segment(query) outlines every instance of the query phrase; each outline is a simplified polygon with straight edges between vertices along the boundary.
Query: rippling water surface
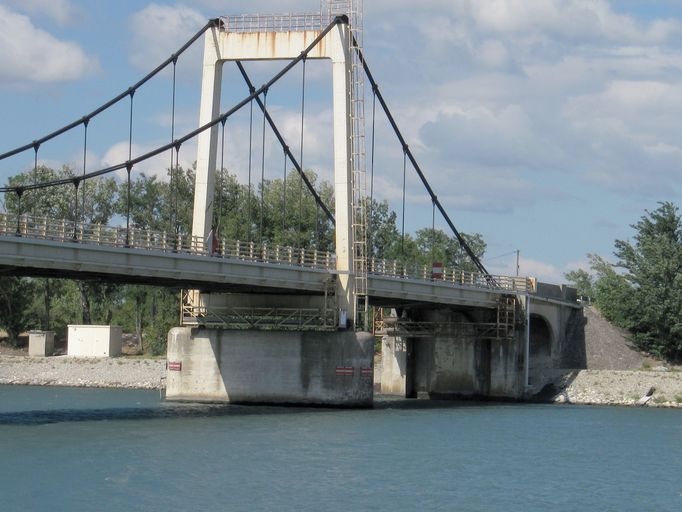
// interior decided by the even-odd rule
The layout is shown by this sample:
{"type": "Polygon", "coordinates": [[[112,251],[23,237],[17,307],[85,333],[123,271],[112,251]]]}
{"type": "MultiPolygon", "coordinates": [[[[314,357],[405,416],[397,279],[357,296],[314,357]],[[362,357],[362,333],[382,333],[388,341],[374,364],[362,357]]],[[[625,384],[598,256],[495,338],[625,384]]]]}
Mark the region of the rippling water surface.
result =
{"type": "Polygon", "coordinates": [[[156,392],[138,391],[0,386],[0,511],[59,510],[224,511],[231,510],[482,510],[524,511],[533,510],[682,510],[682,410],[530,405],[461,404],[445,402],[383,400],[372,410],[301,409],[297,408],[184,405],[163,403],[156,392]]]}

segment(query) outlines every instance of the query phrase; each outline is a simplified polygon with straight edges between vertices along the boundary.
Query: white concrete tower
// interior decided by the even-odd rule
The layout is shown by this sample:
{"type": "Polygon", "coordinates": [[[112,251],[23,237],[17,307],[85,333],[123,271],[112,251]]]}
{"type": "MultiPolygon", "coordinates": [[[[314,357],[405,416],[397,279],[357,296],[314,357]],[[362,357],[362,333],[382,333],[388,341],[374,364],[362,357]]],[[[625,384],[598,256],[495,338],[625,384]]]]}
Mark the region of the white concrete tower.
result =
{"type": "MultiPolygon", "coordinates": [[[[353,70],[352,65],[350,32],[347,24],[339,23],[309,52],[307,59],[331,59],[333,93],[335,214],[336,224],[335,243],[338,278],[336,296],[339,309],[345,311],[353,323],[357,317],[356,310],[355,255],[365,258],[354,245],[354,212],[353,163],[352,124],[356,121],[353,116],[352,89],[353,70]]],[[[220,111],[220,94],[223,62],[233,60],[279,60],[296,58],[318,37],[331,20],[328,13],[323,11],[318,15],[240,15],[221,18],[220,26],[207,31],[205,37],[200,116],[200,126],[218,117],[220,111]]],[[[199,134],[193,219],[193,235],[206,238],[211,228],[213,207],[214,173],[216,166],[218,125],[199,134]]]]}

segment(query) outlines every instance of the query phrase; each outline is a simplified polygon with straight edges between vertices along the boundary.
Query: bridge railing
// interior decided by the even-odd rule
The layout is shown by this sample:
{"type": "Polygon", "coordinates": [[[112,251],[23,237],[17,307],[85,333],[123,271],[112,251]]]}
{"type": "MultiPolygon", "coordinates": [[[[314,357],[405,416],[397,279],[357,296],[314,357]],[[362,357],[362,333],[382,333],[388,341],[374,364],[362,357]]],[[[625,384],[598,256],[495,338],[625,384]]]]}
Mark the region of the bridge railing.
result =
{"type": "MultiPolygon", "coordinates": [[[[215,243],[202,237],[132,227],[126,228],[23,215],[18,217],[14,214],[0,213],[0,236],[14,236],[64,242],[168,252],[200,256],[236,259],[264,263],[282,264],[329,270],[336,270],[336,258],[334,253],[310,248],[300,248],[239,240],[220,240],[215,243]]],[[[459,269],[445,267],[435,275],[431,265],[407,265],[396,260],[371,258],[368,262],[368,273],[395,278],[437,281],[460,286],[508,290],[512,292],[535,293],[534,279],[524,277],[491,276],[459,269]]]]}
{"type": "Polygon", "coordinates": [[[391,260],[372,258],[368,262],[370,274],[409,279],[417,279],[444,282],[462,286],[493,288],[525,293],[535,291],[534,280],[526,277],[494,276],[487,276],[483,274],[444,266],[440,272],[434,274],[432,265],[417,265],[405,264],[396,260],[391,260]]]}
{"type": "Polygon", "coordinates": [[[331,20],[329,16],[317,14],[244,14],[242,15],[223,16],[219,18],[221,23],[220,29],[229,32],[251,33],[258,32],[280,32],[314,30],[321,30],[327,26],[331,20]]]}
{"type": "Polygon", "coordinates": [[[18,217],[12,214],[0,213],[0,236],[11,236],[113,247],[140,249],[219,258],[230,258],[258,262],[284,264],[331,270],[336,269],[335,254],[326,251],[236,240],[220,240],[215,243],[202,237],[183,234],[177,234],[134,227],[127,228],[54,219],[24,215],[18,217]]]}

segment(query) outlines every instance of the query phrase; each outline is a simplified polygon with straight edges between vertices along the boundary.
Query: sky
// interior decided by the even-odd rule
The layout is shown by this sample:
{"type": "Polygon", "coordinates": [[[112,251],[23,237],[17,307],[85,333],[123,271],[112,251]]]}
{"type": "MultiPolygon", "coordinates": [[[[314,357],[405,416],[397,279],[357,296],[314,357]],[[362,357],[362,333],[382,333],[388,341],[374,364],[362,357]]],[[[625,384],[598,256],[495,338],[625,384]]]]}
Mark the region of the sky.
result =
{"type": "MultiPolygon", "coordinates": [[[[363,47],[372,71],[409,145],[456,226],[465,233],[479,232],[489,245],[483,262],[493,274],[515,274],[517,249],[520,253],[520,273],[551,282],[564,282],[564,272],[587,267],[587,253],[595,253],[613,261],[613,240],[633,237],[631,225],[661,200],[681,204],[679,183],[682,142],[678,125],[682,115],[682,2],[675,0],[364,0],[363,47]]],[[[0,153],[26,143],[79,118],[126,89],[170,55],[210,19],[221,15],[319,12],[319,0],[196,0],[189,2],[126,0],[99,2],[80,0],[0,0],[0,153]]],[[[134,95],[133,154],[143,153],[197,127],[202,58],[202,44],[196,44],[178,60],[175,123],[171,124],[172,74],[165,71],[134,95]]],[[[310,60],[306,69],[303,165],[331,180],[331,72],[328,63],[310,60]]],[[[88,124],[87,172],[127,160],[130,101],[126,100],[88,124]]],[[[377,114],[374,177],[374,198],[388,201],[401,218],[402,152],[383,117],[377,114]]],[[[295,154],[300,151],[302,68],[298,66],[268,93],[268,106],[295,154]]],[[[249,112],[246,108],[228,121],[223,156],[226,167],[244,182],[248,172],[249,112]]],[[[66,164],[82,172],[84,132],[82,126],[55,141],[44,144],[38,152],[38,162],[57,167],[66,164]]],[[[431,204],[415,173],[408,169],[405,217],[407,232],[431,225],[431,204]]],[[[282,152],[268,133],[264,152],[260,140],[262,117],[254,113],[253,173],[259,176],[264,153],[266,179],[279,178],[283,171],[282,152]]],[[[248,94],[235,66],[225,65],[221,103],[224,110],[248,94]]],[[[0,183],[5,184],[9,176],[33,168],[33,150],[0,163],[0,183]]],[[[280,62],[250,62],[246,67],[256,85],[263,83],[286,63],[280,62]]],[[[164,155],[133,170],[164,177],[171,155],[164,155]]],[[[188,142],[180,150],[180,164],[189,165],[196,159],[196,144],[188,142]]],[[[370,87],[366,87],[367,154],[369,162],[372,99],[370,87]]],[[[436,227],[447,229],[441,219],[436,227]]]]}

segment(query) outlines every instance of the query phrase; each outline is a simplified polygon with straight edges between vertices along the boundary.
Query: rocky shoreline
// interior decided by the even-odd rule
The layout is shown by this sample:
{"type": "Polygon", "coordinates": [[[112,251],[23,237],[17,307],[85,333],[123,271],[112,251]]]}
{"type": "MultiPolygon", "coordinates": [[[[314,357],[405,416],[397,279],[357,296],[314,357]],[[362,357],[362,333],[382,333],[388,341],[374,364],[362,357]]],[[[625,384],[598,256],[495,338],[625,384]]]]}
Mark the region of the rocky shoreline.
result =
{"type": "Polygon", "coordinates": [[[555,370],[549,375],[545,373],[544,377],[551,382],[538,395],[538,401],[571,404],[664,407],[682,408],[682,371],[676,368],[658,367],[658,368],[634,370],[555,370]]]}
{"type": "MultiPolygon", "coordinates": [[[[564,404],[635,406],[662,407],[682,407],[682,370],[660,367],[651,369],[633,370],[556,370],[538,377],[542,382],[550,382],[536,397],[536,401],[564,404]],[[642,400],[653,387],[654,391],[643,405],[642,400]]],[[[141,389],[165,389],[166,359],[159,359],[122,357],[112,358],[77,358],[65,356],[39,357],[29,357],[25,355],[0,355],[0,384],[9,385],[63,386],[141,389]]]]}
{"type": "Polygon", "coordinates": [[[19,355],[0,355],[0,384],[54,386],[93,387],[142,389],[165,389],[166,359],[132,358],[125,357],[109,358],[78,358],[66,356],[38,357],[31,357],[19,355]]]}

